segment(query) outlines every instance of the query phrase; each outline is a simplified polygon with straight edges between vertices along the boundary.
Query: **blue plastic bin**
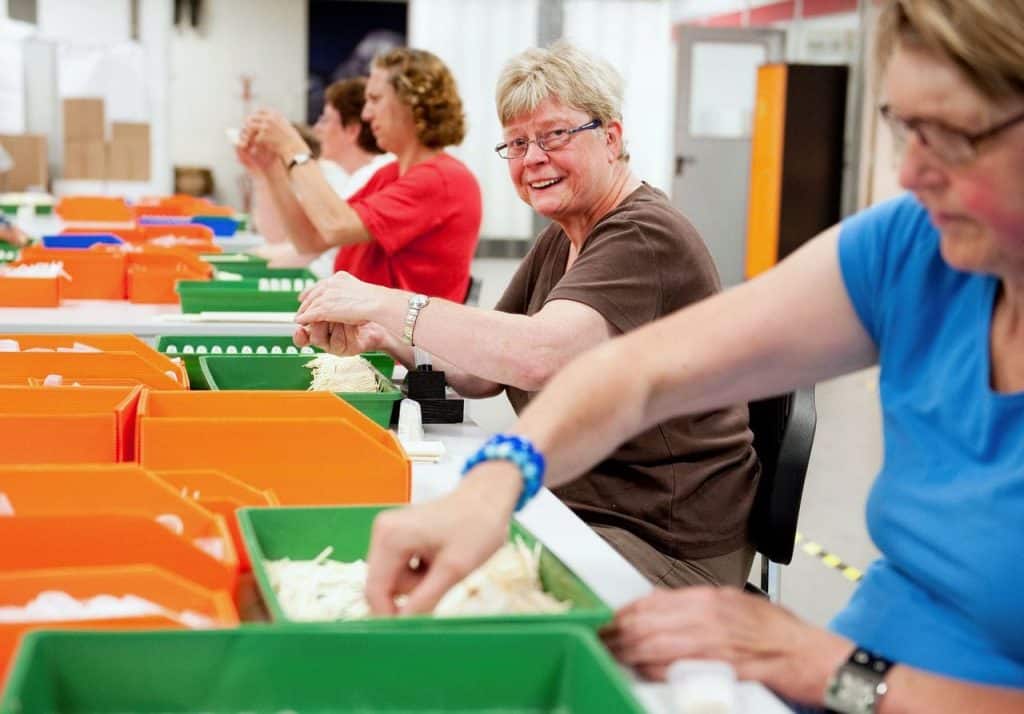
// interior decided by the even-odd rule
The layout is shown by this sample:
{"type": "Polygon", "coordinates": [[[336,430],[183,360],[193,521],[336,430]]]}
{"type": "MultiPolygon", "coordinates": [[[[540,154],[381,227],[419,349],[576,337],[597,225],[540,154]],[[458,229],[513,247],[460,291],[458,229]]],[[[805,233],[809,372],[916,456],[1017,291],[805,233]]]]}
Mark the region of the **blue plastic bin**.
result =
{"type": "Polygon", "coordinates": [[[112,234],[100,233],[94,234],[78,234],[52,235],[42,236],[42,245],[47,248],[69,248],[84,249],[96,244],[110,244],[119,245],[125,243],[122,239],[112,234]]]}
{"type": "Polygon", "coordinates": [[[234,235],[238,228],[239,222],[234,218],[223,216],[193,216],[190,223],[205,225],[212,229],[216,237],[229,237],[234,235]]]}

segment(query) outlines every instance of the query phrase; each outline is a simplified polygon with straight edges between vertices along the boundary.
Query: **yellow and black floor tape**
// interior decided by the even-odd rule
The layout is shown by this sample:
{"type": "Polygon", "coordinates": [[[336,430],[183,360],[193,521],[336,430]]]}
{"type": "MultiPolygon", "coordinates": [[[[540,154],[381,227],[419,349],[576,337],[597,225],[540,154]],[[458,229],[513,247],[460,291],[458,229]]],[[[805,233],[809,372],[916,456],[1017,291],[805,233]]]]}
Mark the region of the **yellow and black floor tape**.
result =
{"type": "Polygon", "coordinates": [[[801,533],[796,533],[796,543],[803,552],[811,556],[816,557],[826,566],[839,572],[848,580],[855,583],[861,580],[864,573],[859,569],[846,563],[838,556],[825,550],[821,545],[804,537],[801,533]]]}

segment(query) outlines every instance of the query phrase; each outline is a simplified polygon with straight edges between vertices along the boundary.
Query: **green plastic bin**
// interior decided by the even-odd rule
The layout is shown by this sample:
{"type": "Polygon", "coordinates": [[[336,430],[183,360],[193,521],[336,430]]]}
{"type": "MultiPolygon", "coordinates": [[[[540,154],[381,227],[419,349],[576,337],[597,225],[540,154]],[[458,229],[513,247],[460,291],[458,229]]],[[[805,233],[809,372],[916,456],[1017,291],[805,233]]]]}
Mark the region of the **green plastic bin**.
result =
{"type": "MultiPolygon", "coordinates": [[[[189,376],[190,390],[209,390],[209,386],[199,364],[199,357],[205,354],[241,354],[246,347],[254,355],[261,354],[261,349],[276,355],[275,348],[284,354],[300,354],[311,356],[323,350],[313,347],[297,348],[289,336],[219,336],[205,337],[186,335],[162,335],[157,338],[156,350],[169,356],[181,358],[185,365],[189,376]]],[[[387,378],[392,379],[395,362],[392,357],[384,352],[369,352],[362,355],[379,371],[387,378]]]]}
{"type": "Polygon", "coordinates": [[[304,279],[317,280],[316,275],[306,268],[273,268],[256,263],[215,263],[215,268],[219,271],[241,275],[244,279],[275,278],[304,279]]]}
{"type": "Polygon", "coordinates": [[[0,241],[0,263],[5,263],[17,260],[20,253],[20,248],[17,247],[4,241],[0,241]]]}
{"type": "Polygon", "coordinates": [[[208,311],[277,312],[296,312],[300,305],[298,298],[301,290],[278,290],[260,289],[258,278],[246,278],[238,281],[178,281],[176,289],[181,299],[182,312],[187,314],[208,311]]]}
{"type": "MultiPolygon", "coordinates": [[[[205,380],[211,390],[307,390],[311,382],[311,371],[304,366],[315,356],[307,355],[208,355],[199,357],[199,364],[205,380]]],[[[381,373],[380,391],[373,393],[347,392],[336,392],[338,396],[359,410],[376,423],[385,428],[389,426],[394,405],[403,398],[402,392],[381,373]]],[[[387,360],[394,364],[390,357],[383,355],[387,360]]]]}
{"type": "Polygon", "coordinates": [[[200,255],[200,258],[216,267],[224,267],[242,265],[258,266],[267,267],[268,259],[247,253],[231,252],[224,252],[222,253],[205,253],[200,255]]]}
{"type": "Polygon", "coordinates": [[[51,712],[104,714],[118,712],[302,713],[355,712],[362,714],[478,714],[594,714],[600,712],[643,714],[616,664],[592,635],[576,627],[543,626],[520,631],[509,628],[436,628],[417,631],[249,627],[233,630],[122,632],[100,631],[40,631],[26,635],[0,706],[4,714],[51,712]]]}
{"type": "MultiPolygon", "coordinates": [[[[296,560],[314,559],[327,545],[333,548],[331,558],[345,563],[367,558],[373,519],[387,507],[355,507],[336,507],[245,508],[236,511],[241,531],[263,599],[274,621],[290,622],[281,608],[271,585],[264,561],[285,558],[296,560]]],[[[546,548],[542,547],[540,574],[544,590],[561,600],[572,602],[572,608],[565,613],[441,618],[426,616],[369,619],[335,626],[364,625],[414,630],[437,623],[456,625],[568,623],[596,629],[612,620],[612,610],[560,560],[546,548]]],[[[519,536],[530,547],[537,542],[536,537],[514,521],[510,527],[510,537],[519,536]]]]}

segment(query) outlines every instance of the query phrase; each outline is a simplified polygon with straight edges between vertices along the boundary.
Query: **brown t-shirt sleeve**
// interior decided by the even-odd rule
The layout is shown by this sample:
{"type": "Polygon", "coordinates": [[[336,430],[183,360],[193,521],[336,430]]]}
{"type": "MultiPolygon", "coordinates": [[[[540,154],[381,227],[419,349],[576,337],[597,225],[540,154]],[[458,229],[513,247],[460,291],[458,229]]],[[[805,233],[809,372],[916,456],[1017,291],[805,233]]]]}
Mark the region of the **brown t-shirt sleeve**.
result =
{"type": "Polygon", "coordinates": [[[627,332],[714,293],[718,286],[717,274],[706,248],[693,227],[681,215],[652,206],[649,210],[632,211],[629,216],[610,216],[597,225],[574,264],[548,294],[547,301],[563,299],[576,301],[592,307],[620,332],[627,332]]]}

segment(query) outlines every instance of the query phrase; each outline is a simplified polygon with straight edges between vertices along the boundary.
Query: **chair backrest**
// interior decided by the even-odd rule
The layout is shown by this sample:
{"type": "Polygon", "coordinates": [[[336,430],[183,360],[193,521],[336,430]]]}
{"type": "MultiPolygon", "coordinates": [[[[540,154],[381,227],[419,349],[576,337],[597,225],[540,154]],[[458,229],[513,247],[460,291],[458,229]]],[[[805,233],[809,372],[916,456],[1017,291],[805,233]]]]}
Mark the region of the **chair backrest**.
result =
{"type": "Polygon", "coordinates": [[[479,304],[480,295],[482,288],[482,280],[471,275],[463,303],[467,305],[476,306],[479,304]]]}
{"type": "Polygon", "coordinates": [[[793,554],[802,492],[816,426],[816,413],[813,386],[787,394],[750,403],[750,426],[754,436],[754,447],[761,462],[762,470],[749,522],[750,539],[756,550],[773,562],[789,565],[793,554]]]}

